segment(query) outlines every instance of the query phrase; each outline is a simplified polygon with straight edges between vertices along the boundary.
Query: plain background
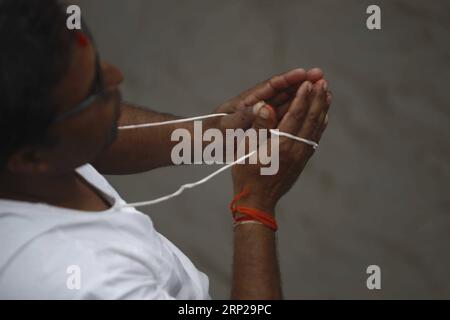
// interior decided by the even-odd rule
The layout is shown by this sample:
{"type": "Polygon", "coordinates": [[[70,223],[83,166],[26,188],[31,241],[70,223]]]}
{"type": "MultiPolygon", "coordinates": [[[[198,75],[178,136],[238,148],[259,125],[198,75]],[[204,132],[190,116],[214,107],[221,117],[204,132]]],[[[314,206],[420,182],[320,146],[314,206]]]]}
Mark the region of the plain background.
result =
{"type": "MultiPolygon", "coordinates": [[[[382,31],[369,31],[366,27],[366,9],[372,1],[299,0],[293,1],[217,1],[79,0],[83,14],[95,35],[102,57],[120,67],[127,78],[122,88],[126,99],[153,109],[184,116],[203,115],[245,89],[275,74],[297,67],[322,67],[334,93],[330,125],[319,150],[292,191],[280,203],[278,213],[280,228],[278,237],[280,261],[285,295],[288,299],[321,298],[450,298],[450,148],[449,108],[450,52],[450,1],[376,1],[382,11],[382,31]],[[382,273],[382,290],[370,292],[366,287],[366,267],[373,264],[380,265],[382,273]]],[[[217,178],[166,203],[143,209],[153,220],[157,228],[191,258],[195,265],[210,276],[210,291],[213,298],[224,299],[229,297],[231,279],[232,237],[231,217],[227,207],[231,197],[231,180],[228,171],[217,178]]],[[[199,179],[218,168],[206,165],[163,168],[145,174],[107,178],[129,202],[152,199],[175,191],[181,184],[199,179]]]]}

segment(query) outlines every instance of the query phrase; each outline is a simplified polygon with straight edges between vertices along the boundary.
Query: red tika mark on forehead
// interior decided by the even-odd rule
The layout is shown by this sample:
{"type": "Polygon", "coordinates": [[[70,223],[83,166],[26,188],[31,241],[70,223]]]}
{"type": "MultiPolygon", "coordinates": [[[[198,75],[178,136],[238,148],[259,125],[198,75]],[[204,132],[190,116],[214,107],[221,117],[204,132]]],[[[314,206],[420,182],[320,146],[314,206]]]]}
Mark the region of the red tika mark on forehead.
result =
{"type": "Polygon", "coordinates": [[[78,44],[82,47],[87,47],[89,44],[89,40],[87,36],[84,33],[80,32],[76,32],[75,36],[78,44]]]}

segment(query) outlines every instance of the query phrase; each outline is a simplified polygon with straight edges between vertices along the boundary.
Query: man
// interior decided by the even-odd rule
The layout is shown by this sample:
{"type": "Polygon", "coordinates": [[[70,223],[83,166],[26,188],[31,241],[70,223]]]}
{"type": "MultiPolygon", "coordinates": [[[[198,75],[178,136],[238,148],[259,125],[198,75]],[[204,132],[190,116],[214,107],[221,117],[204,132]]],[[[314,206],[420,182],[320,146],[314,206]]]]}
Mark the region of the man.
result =
{"type": "MultiPolygon", "coordinates": [[[[124,78],[116,67],[100,60],[92,38],[85,27],[80,31],[70,31],[65,28],[65,9],[55,0],[0,0],[0,34],[3,42],[0,54],[0,129],[1,133],[0,162],[0,298],[63,299],[209,299],[207,276],[197,270],[189,259],[168,240],[154,229],[150,218],[132,208],[123,208],[124,201],[100,174],[126,174],[144,172],[158,167],[171,165],[171,150],[174,144],[169,138],[174,129],[182,127],[193,131],[192,122],[138,130],[117,131],[118,126],[177,119],[170,115],[139,108],[122,102],[119,87],[124,78]]],[[[331,98],[320,70],[295,69],[257,85],[225,103],[214,111],[230,115],[203,121],[204,128],[274,128],[318,142],[327,122],[327,113],[331,98]],[[264,106],[256,115],[252,106],[263,99],[275,108],[264,106]]],[[[232,298],[282,298],[273,231],[263,225],[241,224],[235,228],[235,247],[232,298]]],[[[235,194],[250,186],[253,192],[239,202],[274,216],[276,203],[293,184],[312,154],[312,147],[281,137],[280,144],[281,165],[278,175],[261,177],[255,165],[237,165],[233,170],[235,194]]]]}

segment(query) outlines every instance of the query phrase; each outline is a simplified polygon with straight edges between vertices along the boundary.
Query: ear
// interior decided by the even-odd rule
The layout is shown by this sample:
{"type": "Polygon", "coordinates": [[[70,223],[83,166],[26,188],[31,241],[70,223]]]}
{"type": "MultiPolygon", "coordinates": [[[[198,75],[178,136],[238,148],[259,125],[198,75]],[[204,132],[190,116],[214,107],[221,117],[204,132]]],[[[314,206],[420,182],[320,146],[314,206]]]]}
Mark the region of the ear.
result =
{"type": "Polygon", "coordinates": [[[18,150],[11,155],[8,161],[7,167],[10,172],[25,174],[40,174],[48,172],[49,168],[48,162],[44,160],[43,154],[42,150],[39,150],[39,147],[31,146],[27,146],[18,150]]]}

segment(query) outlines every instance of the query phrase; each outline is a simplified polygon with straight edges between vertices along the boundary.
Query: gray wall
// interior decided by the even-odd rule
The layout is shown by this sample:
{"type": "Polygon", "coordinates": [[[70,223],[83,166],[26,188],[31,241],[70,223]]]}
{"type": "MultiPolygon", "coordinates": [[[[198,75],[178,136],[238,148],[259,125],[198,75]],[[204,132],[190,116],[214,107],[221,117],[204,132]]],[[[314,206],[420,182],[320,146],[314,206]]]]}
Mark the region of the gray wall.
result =
{"type": "MultiPolygon", "coordinates": [[[[123,88],[126,99],[155,109],[183,116],[204,114],[249,86],[272,75],[294,67],[322,66],[334,92],[334,101],[330,125],[320,149],[308,166],[301,179],[279,206],[279,253],[286,298],[450,298],[450,201],[448,196],[450,184],[449,117],[450,44],[448,37],[450,22],[450,1],[376,1],[382,8],[382,31],[370,31],[365,27],[366,9],[371,1],[298,0],[294,1],[213,1],[81,0],[73,3],[79,3],[96,37],[103,57],[119,66],[127,77],[123,88]],[[366,266],[377,263],[382,269],[382,290],[375,292],[366,289],[366,266]]],[[[231,219],[227,207],[231,194],[231,180],[228,172],[216,179],[169,202],[144,209],[152,218],[157,228],[187,254],[199,268],[209,275],[212,298],[228,298],[231,280],[232,236],[231,219]]],[[[152,199],[172,192],[183,183],[196,180],[217,169],[210,166],[189,166],[159,169],[142,175],[107,178],[128,201],[152,199]]]]}

